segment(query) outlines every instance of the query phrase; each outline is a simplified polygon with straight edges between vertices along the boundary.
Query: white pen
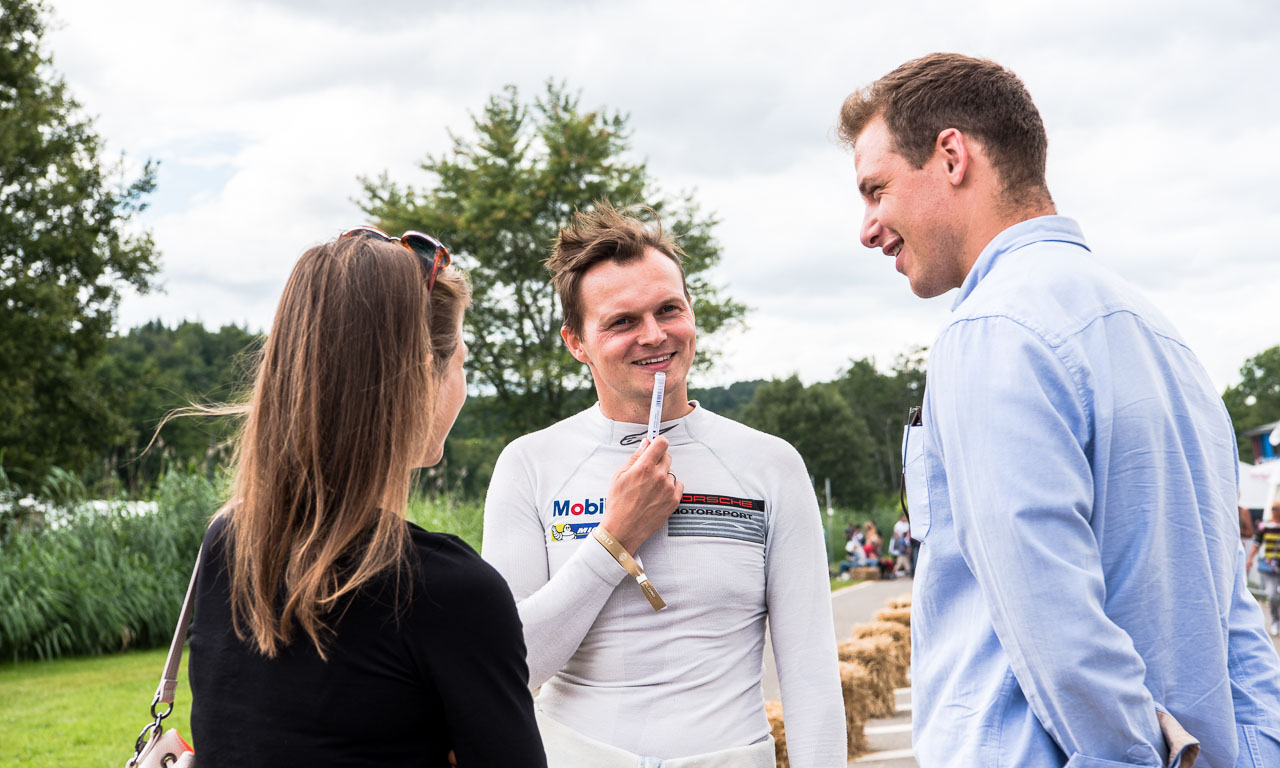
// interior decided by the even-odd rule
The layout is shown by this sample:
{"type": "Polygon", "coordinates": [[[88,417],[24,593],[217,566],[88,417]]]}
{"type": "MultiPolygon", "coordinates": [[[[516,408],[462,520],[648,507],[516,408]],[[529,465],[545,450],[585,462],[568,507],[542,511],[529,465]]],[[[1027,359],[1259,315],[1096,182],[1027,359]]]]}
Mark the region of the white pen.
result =
{"type": "Polygon", "coordinates": [[[651,443],[659,433],[661,421],[663,398],[666,374],[662,372],[657,372],[654,378],[654,384],[649,415],[647,438],[651,443]]]}

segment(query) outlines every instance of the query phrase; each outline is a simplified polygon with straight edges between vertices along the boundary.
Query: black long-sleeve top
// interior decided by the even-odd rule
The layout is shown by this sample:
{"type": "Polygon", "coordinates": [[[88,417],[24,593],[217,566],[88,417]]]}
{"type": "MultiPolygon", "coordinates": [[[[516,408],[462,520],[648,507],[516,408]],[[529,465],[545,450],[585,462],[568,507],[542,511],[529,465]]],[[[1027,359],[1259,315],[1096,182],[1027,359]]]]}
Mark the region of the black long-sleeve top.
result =
{"type": "Polygon", "coordinates": [[[335,630],[326,646],[327,662],[322,660],[307,636],[302,632],[272,660],[235,635],[232,627],[223,516],[210,525],[198,577],[194,620],[191,627],[189,676],[193,697],[191,722],[193,742],[202,768],[296,765],[317,766],[447,766],[447,752],[455,750],[459,766],[546,766],[529,690],[522,629],[512,596],[503,578],[458,537],[423,530],[411,523],[411,565],[398,608],[392,576],[378,577],[357,592],[330,626],[335,630]]]}

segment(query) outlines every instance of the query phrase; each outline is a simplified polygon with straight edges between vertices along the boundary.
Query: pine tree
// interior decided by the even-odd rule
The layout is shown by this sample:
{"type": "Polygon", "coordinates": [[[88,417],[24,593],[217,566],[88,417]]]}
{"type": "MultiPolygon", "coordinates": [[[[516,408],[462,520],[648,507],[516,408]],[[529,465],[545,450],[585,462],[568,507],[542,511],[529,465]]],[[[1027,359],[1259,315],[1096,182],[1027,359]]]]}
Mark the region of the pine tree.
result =
{"type": "Polygon", "coordinates": [[[510,438],[548,425],[593,401],[586,369],[568,354],[559,335],[562,320],[543,264],[552,240],[577,209],[588,210],[597,200],[608,199],[617,207],[645,203],[660,213],[665,228],[676,234],[688,257],[685,267],[700,335],[699,352],[705,363],[706,336],[741,320],[746,310],[707,280],[706,271],[718,262],[721,251],[711,232],[717,220],[701,214],[690,196],[668,201],[655,189],[644,164],[631,161],[626,116],[604,110],[587,111],[562,87],[552,83],[532,105],[522,103],[514,86],[491,98],[480,115],[473,117],[474,138],[455,135],[452,151],[421,164],[434,183],[423,189],[399,185],[385,176],[365,181],[364,210],[387,231],[422,230],[440,237],[472,276],[475,298],[467,317],[468,370],[485,393],[493,393],[492,408],[468,418],[484,418],[510,438]]]}

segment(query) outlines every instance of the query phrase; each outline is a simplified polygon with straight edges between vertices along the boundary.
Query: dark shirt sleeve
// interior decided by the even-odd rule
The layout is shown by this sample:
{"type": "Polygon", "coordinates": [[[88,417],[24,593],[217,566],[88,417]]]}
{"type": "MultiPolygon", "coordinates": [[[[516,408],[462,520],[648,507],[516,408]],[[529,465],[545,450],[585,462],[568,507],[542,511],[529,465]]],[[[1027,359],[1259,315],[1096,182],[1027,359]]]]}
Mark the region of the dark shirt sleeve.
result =
{"type": "Polygon", "coordinates": [[[426,556],[422,593],[415,597],[415,614],[424,617],[418,623],[422,637],[426,638],[424,662],[441,697],[458,765],[467,768],[514,765],[545,768],[546,761],[534,714],[532,698],[527,686],[528,674],[522,628],[512,594],[503,578],[460,540],[453,539],[426,556]],[[446,550],[465,549],[465,553],[446,550]]]}

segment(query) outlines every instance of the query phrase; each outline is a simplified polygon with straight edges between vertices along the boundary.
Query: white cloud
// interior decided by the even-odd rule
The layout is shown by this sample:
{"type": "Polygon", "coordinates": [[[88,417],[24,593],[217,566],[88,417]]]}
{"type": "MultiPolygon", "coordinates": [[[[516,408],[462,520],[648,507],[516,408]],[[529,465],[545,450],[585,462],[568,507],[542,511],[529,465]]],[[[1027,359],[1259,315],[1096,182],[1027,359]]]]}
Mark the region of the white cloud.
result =
{"type": "Polygon", "coordinates": [[[163,253],[166,294],[127,299],[120,314],[124,326],[155,317],[267,325],[291,263],[303,249],[360,220],[356,177],[388,170],[398,182],[422,183],[419,160],[448,149],[446,127],[464,133],[487,97],[512,82],[530,96],[550,77],[582,90],[584,106],[604,105],[631,115],[634,150],[668,193],[694,187],[704,208],[720,215],[725,258],[717,279],[754,309],[747,332],[724,340],[724,365],[703,379],[713,383],[799,372],[808,382],[829,378],[852,358],[873,355],[884,365],[910,346],[930,343],[951,300],[917,301],[885,258],[856,244],[862,208],[854,192],[853,160],[831,138],[842,97],[910,58],[937,49],[996,58],[1025,78],[1050,131],[1050,182],[1061,211],[1079,219],[1099,256],[1146,290],[1179,327],[1221,387],[1231,381],[1244,358],[1280,341],[1261,305],[1278,295],[1275,136],[1280,135],[1280,102],[1269,96],[1280,70],[1280,10],[1272,4],[1233,0],[1224,3],[1083,1],[1064,4],[1008,2],[867,4],[830,1],[746,6],[727,2],[392,2],[353,17],[346,2],[289,0],[249,3],[61,0],[55,9],[63,24],[50,38],[56,65],[114,150],[162,160],[150,224],[163,253]]]}

